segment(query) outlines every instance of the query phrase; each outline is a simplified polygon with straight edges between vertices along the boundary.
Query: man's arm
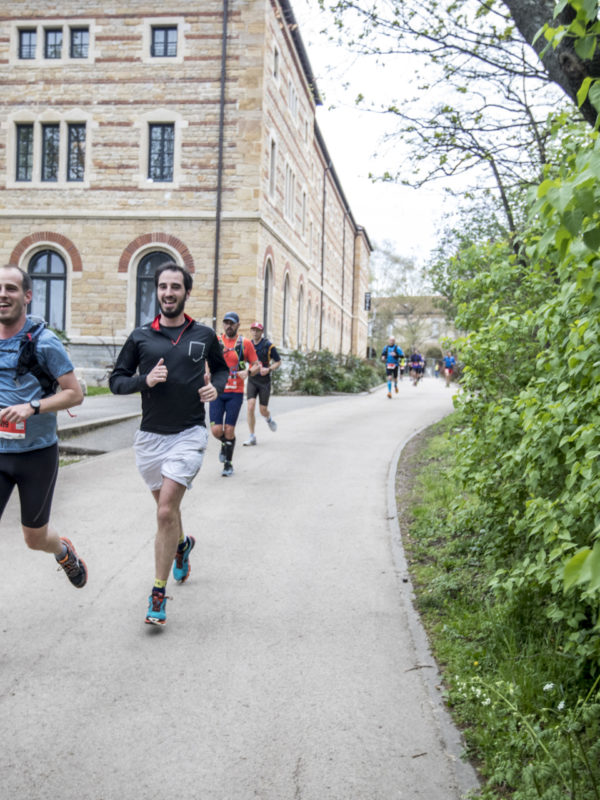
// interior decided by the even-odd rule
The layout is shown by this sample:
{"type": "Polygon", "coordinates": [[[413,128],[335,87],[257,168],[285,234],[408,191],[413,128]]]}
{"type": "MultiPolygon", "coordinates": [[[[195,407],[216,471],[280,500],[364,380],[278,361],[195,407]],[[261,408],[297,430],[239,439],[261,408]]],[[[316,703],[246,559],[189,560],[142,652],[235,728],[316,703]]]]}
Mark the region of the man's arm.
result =
{"type": "Polygon", "coordinates": [[[210,343],[206,359],[210,370],[211,377],[210,381],[220,395],[223,392],[229,376],[229,369],[224,359],[220,343],[215,335],[210,343]]]}
{"type": "Polygon", "coordinates": [[[128,394],[137,392],[147,387],[146,379],[147,375],[142,375],[136,374],[138,366],[138,357],[136,344],[130,336],[125,343],[119,354],[116,364],[109,378],[109,387],[114,394],[128,394]]]}
{"type": "MultiPolygon", "coordinates": [[[[73,370],[57,378],[61,391],[53,395],[40,399],[40,413],[54,412],[79,405],[83,402],[84,396],[80,385],[73,370]]],[[[0,419],[11,422],[22,422],[36,413],[28,402],[7,407],[0,411],[0,419]]]]}

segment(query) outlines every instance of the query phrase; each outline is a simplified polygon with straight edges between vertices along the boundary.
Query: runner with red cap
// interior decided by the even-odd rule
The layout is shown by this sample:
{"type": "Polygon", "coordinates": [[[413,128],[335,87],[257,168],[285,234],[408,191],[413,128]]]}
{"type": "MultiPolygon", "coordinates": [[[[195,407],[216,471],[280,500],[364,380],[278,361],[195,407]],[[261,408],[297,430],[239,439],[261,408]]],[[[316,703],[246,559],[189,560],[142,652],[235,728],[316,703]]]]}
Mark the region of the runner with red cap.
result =
{"type": "Polygon", "coordinates": [[[281,359],[277,350],[270,340],[265,337],[263,324],[257,321],[251,325],[251,329],[254,347],[261,366],[256,374],[250,376],[248,380],[247,396],[248,400],[248,411],[247,416],[250,433],[249,439],[244,442],[244,446],[253,446],[257,444],[255,432],[255,416],[256,400],[258,396],[260,414],[264,417],[271,431],[276,432],[277,424],[272,418],[268,406],[271,390],[271,373],[280,367],[281,359]]]}

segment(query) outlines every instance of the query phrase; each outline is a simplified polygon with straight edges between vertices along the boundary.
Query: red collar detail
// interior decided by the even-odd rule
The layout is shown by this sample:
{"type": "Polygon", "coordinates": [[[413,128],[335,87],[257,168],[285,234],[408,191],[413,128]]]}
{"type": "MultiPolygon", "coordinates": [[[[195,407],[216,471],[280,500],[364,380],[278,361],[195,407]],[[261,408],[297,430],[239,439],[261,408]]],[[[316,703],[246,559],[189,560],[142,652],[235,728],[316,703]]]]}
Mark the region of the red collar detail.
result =
{"type": "MultiPolygon", "coordinates": [[[[160,313],[153,321],[151,324],[151,328],[156,331],[160,331],[160,313]]],[[[188,323],[188,325],[193,322],[193,318],[184,313],[184,317],[188,323]]]]}

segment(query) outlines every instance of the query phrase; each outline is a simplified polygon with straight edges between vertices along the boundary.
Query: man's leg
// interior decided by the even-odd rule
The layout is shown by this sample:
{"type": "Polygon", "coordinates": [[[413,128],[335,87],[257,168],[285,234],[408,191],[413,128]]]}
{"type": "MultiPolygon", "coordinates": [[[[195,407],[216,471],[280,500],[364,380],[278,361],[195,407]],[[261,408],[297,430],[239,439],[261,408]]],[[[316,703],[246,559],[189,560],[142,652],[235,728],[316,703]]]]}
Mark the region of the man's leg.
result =
{"type": "Polygon", "coordinates": [[[164,478],[161,488],[152,492],[157,504],[157,531],[155,541],[155,575],[156,581],[166,583],[168,579],[179,541],[182,536],[182,524],[180,510],[180,505],[186,490],[185,486],[168,478],[164,478]]]}
{"type": "Polygon", "coordinates": [[[247,446],[256,444],[255,427],[256,420],[255,413],[256,403],[257,401],[255,396],[251,398],[248,398],[247,405],[247,420],[250,433],[249,439],[243,443],[247,446]]]}
{"type": "Polygon", "coordinates": [[[77,588],[83,588],[87,581],[87,568],[85,563],[78,555],[70,540],[59,536],[55,529],[48,524],[38,528],[34,528],[22,525],[25,542],[30,549],[54,554],[56,561],[64,570],[70,582],[77,588]]]}

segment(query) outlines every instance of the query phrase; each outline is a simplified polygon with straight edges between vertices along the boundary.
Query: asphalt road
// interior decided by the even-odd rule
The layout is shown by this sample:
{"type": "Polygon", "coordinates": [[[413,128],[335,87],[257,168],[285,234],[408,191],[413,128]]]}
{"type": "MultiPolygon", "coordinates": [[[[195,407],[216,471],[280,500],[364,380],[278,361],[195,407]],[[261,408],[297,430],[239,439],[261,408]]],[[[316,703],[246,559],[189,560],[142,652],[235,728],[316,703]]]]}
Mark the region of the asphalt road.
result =
{"type": "Polygon", "coordinates": [[[399,446],[418,430],[451,411],[450,392],[432,378],[415,388],[405,382],[391,402],[383,391],[333,400],[279,414],[279,430],[273,435],[260,420],[258,447],[236,450],[234,478],[221,478],[216,442],[210,442],[202,471],[183,503],[184,528],[197,537],[189,582],[168,587],[168,624],[163,630],[143,624],[153,574],[154,503],[136,471],[129,446],[62,468],[54,501],[54,524],[75,543],[88,565],[90,578],[84,590],[73,589],[48,555],[28,551],[22,541],[15,497],[3,517],[0,550],[4,571],[0,704],[4,734],[0,756],[1,796],[18,800],[158,800],[167,797],[200,800],[458,800],[474,782],[473,772],[458,761],[459,740],[435,694],[435,670],[412,610],[387,499],[399,446]]]}

